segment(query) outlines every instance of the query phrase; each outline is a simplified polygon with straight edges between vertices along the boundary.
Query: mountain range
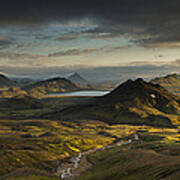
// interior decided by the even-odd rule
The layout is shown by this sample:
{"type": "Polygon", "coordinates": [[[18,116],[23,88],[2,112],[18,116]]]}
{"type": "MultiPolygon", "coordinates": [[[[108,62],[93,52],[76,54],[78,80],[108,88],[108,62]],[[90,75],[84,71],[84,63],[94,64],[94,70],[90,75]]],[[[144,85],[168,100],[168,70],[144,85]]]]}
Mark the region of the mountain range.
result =
{"type": "Polygon", "coordinates": [[[64,92],[75,91],[81,89],[77,85],[73,83],[69,80],[65,78],[58,78],[60,77],[45,80],[39,81],[34,81],[36,82],[31,81],[23,86],[24,83],[16,83],[16,82],[11,80],[5,76],[4,75],[0,75],[0,88],[2,88],[2,90],[0,92],[0,97],[3,98],[9,98],[18,96],[23,95],[31,96],[35,97],[39,97],[49,93],[64,92]]]}
{"type": "Polygon", "coordinates": [[[138,79],[134,81],[130,80],[123,83],[106,96],[94,98],[93,101],[82,106],[73,106],[60,111],[53,114],[53,118],[62,117],[65,119],[90,119],[101,120],[108,123],[113,124],[119,123],[122,124],[146,125],[157,126],[165,126],[172,127],[178,125],[180,120],[180,101],[179,97],[169,92],[161,86],[146,82],[142,79],[138,79]]]}
{"type": "Polygon", "coordinates": [[[49,93],[64,92],[75,91],[80,89],[75,85],[75,84],[68,80],[64,78],[62,78],[56,77],[58,78],[54,78],[37,82],[33,83],[23,87],[22,90],[26,91],[29,94],[35,96],[44,95],[49,93]]]}

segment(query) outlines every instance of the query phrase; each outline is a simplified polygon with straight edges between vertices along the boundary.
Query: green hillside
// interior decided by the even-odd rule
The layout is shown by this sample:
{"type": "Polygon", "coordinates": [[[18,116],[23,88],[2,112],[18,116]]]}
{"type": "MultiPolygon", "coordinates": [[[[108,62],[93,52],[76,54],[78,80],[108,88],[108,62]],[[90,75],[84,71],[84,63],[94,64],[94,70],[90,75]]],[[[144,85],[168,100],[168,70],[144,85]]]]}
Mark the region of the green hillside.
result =
{"type": "Polygon", "coordinates": [[[158,84],[159,84],[171,92],[179,96],[180,96],[180,75],[176,74],[170,74],[172,75],[168,75],[164,77],[154,78],[156,79],[151,80],[151,83],[158,84]]]}
{"type": "Polygon", "coordinates": [[[175,143],[170,145],[166,145],[161,143],[154,141],[137,143],[121,147],[117,147],[112,149],[98,152],[89,156],[88,159],[93,165],[93,166],[80,176],[77,180],[110,180],[108,179],[115,180],[145,180],[143,179],[152,180],[180,180],[180,152],[179,154],[180,147],[179,143],[175,143]],[[172,154],[174,150],[176,153],[172,154]]]}

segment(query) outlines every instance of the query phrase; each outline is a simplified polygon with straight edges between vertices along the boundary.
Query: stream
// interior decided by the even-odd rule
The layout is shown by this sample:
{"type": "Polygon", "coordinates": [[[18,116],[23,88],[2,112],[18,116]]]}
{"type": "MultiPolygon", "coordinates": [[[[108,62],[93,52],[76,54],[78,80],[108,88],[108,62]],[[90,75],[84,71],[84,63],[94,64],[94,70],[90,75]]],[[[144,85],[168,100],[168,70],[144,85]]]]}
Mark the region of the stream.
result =
{"type": "Polygon", "coordinates": [[[109,149],[114,147],[119,146],[126,144],[129,144],[133,142],[133,140],[137,141],[139,140],[139,136],[136,134],[134,134],[134,140],[130,139],[126,141],[122,141],[122,140],[114,144],[108,145],[101,148],[97,148],[84,152],[79,153],[79,155],[71,158],[70,161],[71,162],[70,166],[66,165],[69,167],[63,168],[62,169],[61,165],[58,167],[56,171],[57,173],[61,178],[62,179],[70,179],[75,175],[74,173],[79,167],[79,165],[83,157],[86,158],[87,155],[90,154],[95,153],[97,151],[102,151],[106,149],[109,149]]]}

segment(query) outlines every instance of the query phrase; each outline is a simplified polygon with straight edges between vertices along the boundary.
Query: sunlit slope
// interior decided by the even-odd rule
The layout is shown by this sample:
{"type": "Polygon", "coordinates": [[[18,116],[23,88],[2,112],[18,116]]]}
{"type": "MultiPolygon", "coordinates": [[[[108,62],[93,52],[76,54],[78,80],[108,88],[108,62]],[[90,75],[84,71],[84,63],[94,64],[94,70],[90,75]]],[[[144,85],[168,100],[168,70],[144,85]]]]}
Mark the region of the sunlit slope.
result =
{"type": "Polygon", "coordinates": [[[171,92],[179,96],[180,96],[180,75],[176,74],[172,74],[170,75],[166,75],[168,76],[156,78],[151,81],[151,83],[158,84],[159,84],[171,92]]]}

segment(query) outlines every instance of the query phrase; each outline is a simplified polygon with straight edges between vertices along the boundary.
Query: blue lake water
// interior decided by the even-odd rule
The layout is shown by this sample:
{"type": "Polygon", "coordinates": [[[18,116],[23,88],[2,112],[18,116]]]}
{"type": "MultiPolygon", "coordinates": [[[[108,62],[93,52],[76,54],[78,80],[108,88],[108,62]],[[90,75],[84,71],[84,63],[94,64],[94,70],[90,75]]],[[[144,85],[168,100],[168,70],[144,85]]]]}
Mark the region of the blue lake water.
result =
{"type": "Polygon", "coordinates": [[[81,97],[86,96],[92,97],[95,96],[102,96],[107,94],[111,92],[109,91],[105,91],[91,90],[82,90],[80,91],[69,92],[61,93],[63,92],[59,93],[56,93],[48,94],[48,96],[83,96],[81,97]]]}

